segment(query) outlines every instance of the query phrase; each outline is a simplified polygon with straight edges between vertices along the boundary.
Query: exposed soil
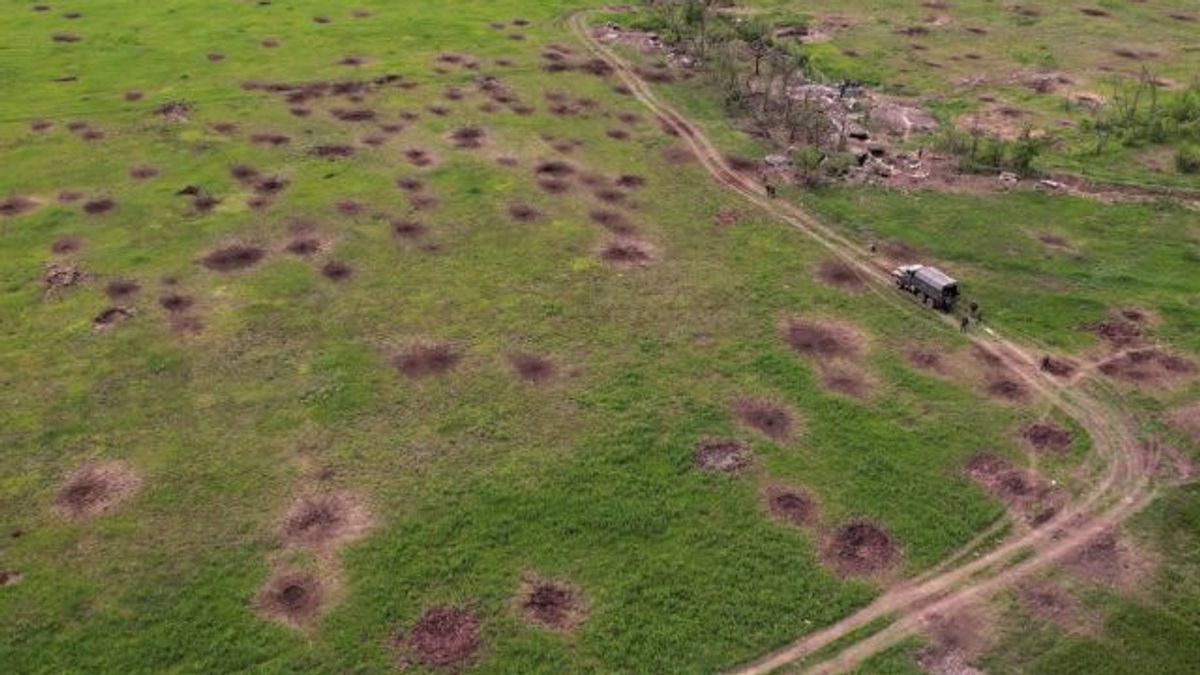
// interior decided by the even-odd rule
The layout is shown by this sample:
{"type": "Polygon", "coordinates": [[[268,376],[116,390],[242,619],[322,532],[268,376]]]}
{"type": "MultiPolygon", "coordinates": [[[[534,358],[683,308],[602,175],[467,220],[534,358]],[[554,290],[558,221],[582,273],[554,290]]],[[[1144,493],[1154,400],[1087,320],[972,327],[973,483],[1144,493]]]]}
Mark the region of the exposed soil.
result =
{"type": "Polygon", "coordinates": [[[159,170],[157,167],[146,165],[133,167],[129,171],[129,175],[131,179],[141,181],[147,180],[155,177],[159,174],[159,170]]]}
{"type": "Polygon", "coordinates": [[[361,537],[372,524],[365,508],[358,499],[348,493],[303,495],[291,504],[285,516],[281,528],[281,536],[286,543],[304,548],[324,550],[361,537]]]}
{"type": "Polygon", "coordinates": [[[1079,610],[1078,603],[1072,595],[1060,586],[1047,580],[1022,584],[1017,587],[1017,595],[1022,605],[1033,617],[1051,622],[1069,630],[1076,629],[1079,625],[1079,610]]]}
{"type": "Polygon", "coordinates": [[[765,499],[769,511],[774,518],[796,526],[806,527],[815,526],[818,520],[818,514],[816,502],[806,491],[778,486],[770,486],[765,491],[765,499]]]}
{"type": "Polygon", "coordinates": [[[787,408],[779,404],[761,399],[743,398],[734,403],[734,412],[739,421],[749,428],[759,432],[771,439],[780,442],[785,442],[792,437],[794,424],[792,415],[787,408]]]}
{"type": "Polygon", "coordinates": [[[125,463],[118,460],[95,464],[86,464],[70,474],[59,488],[54,499],[55,510],[61,515],[76,520],[88,519],[111,511],[135,494],[141,486],[141,478],[125,463]]]}
{"type": "Polygon", "coordinates": [[[1004,502],[1010,509],[1034,525],[1043,522],[1057,512],[1065,497],[1062,490],[1052,488],[1049,483],[1033,472],[1013,466],[1004,459],[987,453],[974,456],[968,463],[966,469],[968,476],[988,493],[1004,502]]]}
{"type": "Polygon", "coordinates": [[[1053,452],[1060,453],[1069,448],[1073,440],[1073,436],[1070,431],[1062,428],[1052,422],[1044,421],[1029,425],[1021,431],[1021,435],[1034,449],[1040,452],[1053,452]]]}
{"type": "Polygon", "coordinates": [[[257,179],[253,181],[252,188],[257,194],[264,195],[273,195],[282,191],[288,187],[290,183],[288,180],[275,176],[270,176],[257,179]]]}
{"type": "Polygon", "coordinates": [[[1128,587],[1144,575],[1148,561],[1128,543],[1119,536],[1116,530],[1110,528],[1087,541],[1065,561],[1067,568],[1080,577],[1107,585],[1113,584],[1123,587],[1128,587]]]}
{"type": "Polygon", "coordinates": [[[532,579],[525,579],[522,584],[518,597],[518,603],[526,619],[539,626],[556,632],[570,632],[586,618],[586,607],[576,590],[570,585],[555,581],[532,579]]]}
{"type": "Polygon", "coordinates": [[[256,246],[244,245],[233,245],[212,251],[202,259],[202,264],[209,269],[222,272],[229,272],[248,268],[254,266],[265,257],[265,250],[256,246]]]}
{"type": "Polygon", "coordinates": [[[204,193],[199,193],[194,196],[192,200],[192,207],[195,212],[201,214],[210,212],[220,203],[219,199],[211,195],[204,193]]]}
{"type": "Polygon", "coordinates": [[[950,369],[941,351],[931,347],[917,346],[905,350],[905,356],[909,363],[918,369],[945,376],[949,374],[950,369]]]}
{"type": "Polygon", "coordinates": [[[861,372],[843,366],[822,368],[821,377],[822,386],[835,393],[857,399],[864,400],[870,398],[872,391],[872,384],[861,372]]]}
{"type": "Polygon", "coordinates": [[[132,309],[119,306],[114,306],[102,310],[93,320],[93,330],[100,332],[110,330],[132,318],[134,313],[132,309]]]}
{"type": "Polygon", "coordinates": [[[1141,338],[1142,332],[1140,327],[1134,323],[1117,319],[1098,323],[1091,329],[1099,337],[1117,347],[1127,346],[1136,342],[1141,338]]]}
{"type": "Polygon", "coordinates": [[[1072,376],[1077,371],[1077,366],[1071,361],[1061,358],[1044,355],[1039,362],[1039,368],[1043,371],[1055,376],[1064,378],[1072,376]]]}
{"type": "Polygon", "coordinates": [[[0,201],[0,217],[13,217],[18,216],[33,210],[38,206],[38,203],[31,199],[20,196],[12,196],[0,201]]]}
{"type": "Polygon", "coordinates": [[[548,176],[556,178],[561,178],[575,174],[577,170],[575,166],[567,162],[559,160],[547,160],[538,163],[535,167],[535,171],[538,176],[548,176]]]}
{"type": "Polygon", "coordinates": [[[416,239],[422,237],[427,231],[427,227],[422,223],[410,220],[398,220],[392,222],[391,226],[393,234],[401,239],[416,239]]]}
{"type": "Polygon", "coordinates": [[[140,286],[136,281],[130,280],[113,280],[107,284],[104,290],[106,295],[111,299],[115,301],[128,299],[134,295],[140,290],[140,286]]]}
{"type": "Polygon", "coordinates": [[[454,130],[450,135],[450,139],[455,146],[461,149],[477,149],[483,147],[486,134],[483,129],[476,127],[465,127],[454,130]]]}
{"type": "Polygon", "coordinates": [[[404,152],[405,157],[413,166],[424,168],[432,165],[435,161],[432,155],[426,151],[421,149],[413,148],[404,152]]]}
{"type": "Polygon", "coordinates": [[[67,289],[85,281],[85,273],[78,266],[55,263],[47,263],[42,278],[43,284],[49,292],[55,292],[67,289]]]}
{"type": "Polygon", "coordinates": [[[315,619],[323,603],[324,589],[316,577],[306,573],[288,573],[272,577],[260,591],[257,598],[257,603],[261,612],[268,617],[296,627],[306,627],[315,619]]]}
{"type": "Polygon", "coordinates": [[[1013,403],[1027,403],[1030,399],[1030,393],[1026,386],[1011,377],[999,376],[990,380],[985,386],[984,390],[987,395],[995,399],[1013,403]]]}
{"type": "Polygon", "coordinates": [[[20,583],[22,577],[21,573],[15,570],[5,569],[0,571],[0,587],[12,586],[20,583]]]}
{"type": "Polygon", "coordinates": [[[412,379],[420,379],[443,374],[455,368],[463,356],[460,351],[452,345],[445,343],[439,344],[430,344],[414,345],[393,358],[393,365],[406,376],[412,379]]]}
{"type": "Polygon", "coordinates": [[[352,217],[363,214],[367,209],[366,205],[353,200],[339,200],[334,206],[335,211],[341,215],[352,217]]]}
{"type": "Polygon", "coordinates": [[[433,668],[456,669],[468,664],[481,645],[480,631],[481,623],[469,610],[450,607],[434,607],[425,612],[408,633],[397,636],[395,643],[404,653],[401,662],[402,667],[407,665],[410,659],[423,666],[433,668]]]}
{"type": "Polygon", "coordinates": [[[570,191],[572,186],[568,181],[552,178],[539,178],[537,184],[540,189],[551,194],[563,194],[570,191]]]}
{"type": "Polygon", "coordinates": [[[750,448],[740,441],[724,439],[708,439],[697,444],[693,452],[693,462],[696,468],[706,472],[723,473],[733,473],[741,470],[749,466],[751,462],[750,448]]]}
{"type": "Polygon", "coordinates": [[[104,197],[91,200],[84,203],[82,207],[83,211],[89,215],[101,215],[109,213],[116,207],[116,203],[113,199],[104,197]]]}
{"type": "Polygon", "coordinates": [[[437,198],[426,194],[414,194],[409,196],[408,201],[411,207],[416,210],[432,210],[437,208],[440,203],[437,198]]]}
{"type": "Polygon", "coordinates": [[[396,180],[397,186],[406,191],[413,192],[423,189],[424,183],[419,179],[412,177],[404,177],[396,180]]]}
{"type": "Polygon", "coordinates": [[[733,226],[739,221],[740,217],[736,211],[724,209],[717,212],[714,216],[714,223],[716,226],[724,228],[733,226]]]}
{"type": "Polygon", "coordinates": [[[829,322],[822,322],[793,318],[787,321],[784,326],[784,339],[795,352],[802,356],[821,361],[833,358],[854,358],[862,353],[862,338],[856,329],[844,324],[829,322]]]}
{"type": "Polygon", "coordinates": [[[332,281],[338,282],[347,280],[353,275],[353,269],[348,263],[337,261],[329,261],[321,269],[321,274],[326,278],[332,281]]]}
{"type": "Polygon", "coordinates": [[[618,267],[638,267],[648,265],[657,259],[657,251],[652,245],[645,241],[632,236],[624,236],[611,239],[603,243],[599,252],[599,256],[603,261],[618,267]]]}
{"type": "Polygon", "coordinates": [[[897,546],[889,535],[877,525],[864,520],[859,520],[842,525],[831,534],[825,547],[825,557],[829,564],[840,574],[846,576],[868,576],[888,570],[899,561],[900,553],[897,546]]]}
{"type": "Polygon", "coordinates": [[[558,370],[553,361],[544,357],[524,352],[510,354],[508,360],[514,371],[521,379],[533,383],[544,383],[554,378],[558,370]]]}
{"type": "Polygon", "coordinates": [[[173,313],[181,313],[192,307],[194,301],[191,297],[175,293],[169,293],[160,297],[159,302],[160,306],[167,311],[173,313]]]}
{"type": "Polygon", "coordinates": [[[925,631],[929,636],[931,644],[917,653],[917,662],[924,670],[932,675],[971,675],[983,673],[969,664],[981,657],[993,644],[994,629],[984,618],[984,609],[967,606],[947,615],[932,613],[924,617],[925,631]]]}
{"type": "Polygon", "coordinates": [[[341,144],[321,144],[310,149],[309,154],[326,159],[336,160],[350,158],[355,152],[354,146],[341,144]]]}
{"type": "Polygon", "coordinates": [[[538,210],[531,206],[526,204],[514,204],[509,206],[508,211],[509,215],[517,222],[525,223],[532,222],[540,218],[541,214],[538,210]]]}
{"type": "Polygon", "coordinates": [[[860,292],[866,288],[866,284],[862,277],[848,265],[840,261],[832,260],[827,260],[820,265],[816,272],[816,279],[826,284],[844,290],[855,292],[860,292]]]}
{"type": "Polygon", "coordinates": [[[55,240],[52,244],[50,249],[53,254],[60,255],[66,255],[78,251],[81,245],[79,240],[71,236],[62,236],[55,240]]]}
{"type": "Polygon", "coordinates": [[[669,146],[661,151],[662,157],[667,163],[675,165],[683,164],[695,161],[695,155],[688,149],[682,146],[669,146]]]}
{"type": "Polygon", "coordinates": [[[1182,357],[1154,348],[1148,348],[1129,351],[1101,362],[1099,366],[1100,372],[1109,377],[1147,388],[1169,388],[1191,377],[1196,371],[1196,364],[1182,357]]]}
{"type": "Polygon", "coordinates": [[[636,234],[636,228],[620,213],[613,211],[599,209],[589,212],[589,216],[592,221],[604,227],[612,233],[623,236],[630,236],[636,234]]]}

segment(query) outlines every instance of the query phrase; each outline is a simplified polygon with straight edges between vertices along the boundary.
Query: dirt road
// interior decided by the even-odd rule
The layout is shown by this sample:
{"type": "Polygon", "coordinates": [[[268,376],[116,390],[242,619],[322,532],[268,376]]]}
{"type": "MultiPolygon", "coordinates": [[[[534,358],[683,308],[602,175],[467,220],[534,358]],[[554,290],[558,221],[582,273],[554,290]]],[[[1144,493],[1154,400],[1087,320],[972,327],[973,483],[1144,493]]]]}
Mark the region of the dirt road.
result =
{"type": "MultiPolygon", "coordinates": [[[[1050,400],[1088,432],[1093,442],[1096,484],[1045,522],[1031,528],[1019,527],[1007,538],[987,550],[978,549],[988,538],[980,537],[935,568],[884,592],[874,602],[836,623],[801,638],[779,650],[729,671],[741,675],[758,675],[790,665],[801,665],[814,672],[840,672],[854,668],[868,657],[923,629],[931,616],[951,613],[957,608],[994,593],[1065,558],[1098,535],[1136,513],[1152,499],[1158,459],[1154,450],[1145,448],[1135,437],[1133,422],[1118,405],[1094,396],[1083,388],[1092,380],[1060,382],[1040,371],[1036,346],[1024,346],[995,330],[969,337],[977,346],[997,356],[1031,388],[1050,400]],[[884,628],[830,652],[821,651],[847,635],[885,617],[891,621],[884,628]]],[[[594,38],[589,29],[586,11],[569,16],[570,28],[595,56],[606,61],[638,100],[679,135],[699,161],[720,185],[813,239],[862,275],[882,302],[907,312],[916,320],[941,320],[948,330],[958,331],[955,320],[924,310],[893,290],[888,270],[872,260],[868,252],[788,201],[768,198],[757,179],[734,170],[703,132],[655,95],[647,83],[616,52],[594,38]]]]}

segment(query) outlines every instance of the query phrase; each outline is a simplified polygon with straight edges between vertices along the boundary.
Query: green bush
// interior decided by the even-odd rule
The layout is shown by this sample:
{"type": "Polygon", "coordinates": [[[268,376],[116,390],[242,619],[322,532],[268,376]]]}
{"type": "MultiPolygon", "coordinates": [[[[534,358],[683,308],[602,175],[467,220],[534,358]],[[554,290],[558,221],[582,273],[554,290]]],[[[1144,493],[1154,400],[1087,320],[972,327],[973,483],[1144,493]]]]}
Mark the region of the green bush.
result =
{"type": "Polygon", "coordinates": [[[1190,144],[1184,144],[1177,151],[1175,159],[1176,169],[1183,174],[1195,174],[1200,173],[1200,147],[1190,144]]]}

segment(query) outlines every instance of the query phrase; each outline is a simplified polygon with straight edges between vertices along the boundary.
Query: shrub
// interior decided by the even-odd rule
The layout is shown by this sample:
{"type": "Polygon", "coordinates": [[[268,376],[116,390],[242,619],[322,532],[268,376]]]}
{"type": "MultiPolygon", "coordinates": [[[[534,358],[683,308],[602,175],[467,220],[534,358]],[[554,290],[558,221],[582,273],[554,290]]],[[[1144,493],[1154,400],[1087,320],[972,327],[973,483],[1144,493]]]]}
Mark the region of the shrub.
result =
{"type": "Polygon", "coordinates": [[[1179,173],[1186,174],[1195,174],[1200,173],[1200,147],[1190,144],[1184,144],[1177,151],[1175,159],[1176,167],[1179,173]]]}

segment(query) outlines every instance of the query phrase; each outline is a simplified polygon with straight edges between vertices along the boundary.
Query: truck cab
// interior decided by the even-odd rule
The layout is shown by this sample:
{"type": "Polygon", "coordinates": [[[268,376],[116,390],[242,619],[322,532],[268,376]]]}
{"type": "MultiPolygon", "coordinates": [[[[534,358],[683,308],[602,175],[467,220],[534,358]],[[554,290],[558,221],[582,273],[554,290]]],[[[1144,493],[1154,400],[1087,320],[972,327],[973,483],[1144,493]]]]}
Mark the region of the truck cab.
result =
{"type": "Polygon", "coordinates": [[[898,288],[907,291],[920,298],[925,303],[939,310],[948,312],[952,310],[959,296],[958,282],[935,267],[916,264],[909,264],[897,268],[891,272],[898,288]]]}

